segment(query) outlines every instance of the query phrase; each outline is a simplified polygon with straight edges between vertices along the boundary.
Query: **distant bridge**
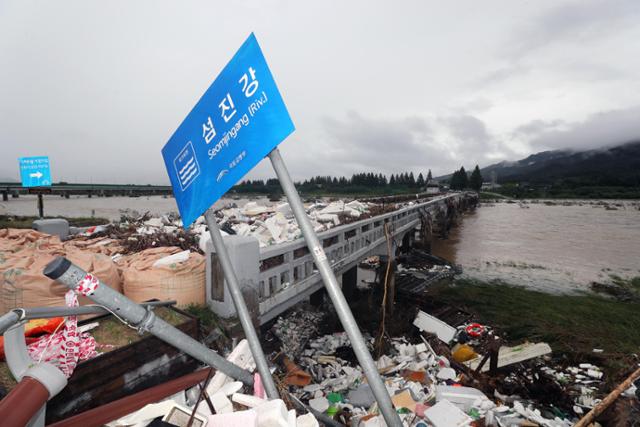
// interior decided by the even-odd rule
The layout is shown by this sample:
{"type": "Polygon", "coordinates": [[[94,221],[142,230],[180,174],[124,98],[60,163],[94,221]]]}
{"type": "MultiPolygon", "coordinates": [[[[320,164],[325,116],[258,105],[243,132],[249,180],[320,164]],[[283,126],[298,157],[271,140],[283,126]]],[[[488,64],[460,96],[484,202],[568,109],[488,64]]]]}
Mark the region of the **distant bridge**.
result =
{"type": "MultiPolygon", "coordinates": [[[[253,237],[231,235],[224,238],[237,277],[250,310],[262,325],[300,301],[323,289],[323,283],[303,238],[293,241],[261,248],[257,239],[253,237]]],[[[430,224],[440,229],[449,227],[461,211],[477,202],[477,195],[473,193],[454,193],[441,196],[388,213],[333,228],[318,234],[325,252],[346,294],[357,285],[357,264],[369,255],[387,255],[387,245],[384,226],[387,223],[393,250],[397,247],[395,242],[399,242],[404,246],[412,243],[418,230],[427,223],[429,230],[421,229],[422,233],[431,235],[430,224]]],[[[206,250],[206,289],[207,303],[212,310],[222,317],[234,317],[235,311],[213,245],[209,241],[206,250]]]]}
{"type": "Polygon", "coordinates": [[[120,196],[164,195],[173,195],[171,186],[124,184],[97,184],[81,183],[77,184],[61,183],[55,183],[49,187],[40,187],[32,189],[24,188],[21,183],[13,182],[0,182],[0,193],[2,193],[3,201],[7,201],[10,196],[16,198],[21,194],[43,193],[59,195],[67,198],[71,195],[86,195],[90,197],[95,196],[101,197],[120,196]]]}

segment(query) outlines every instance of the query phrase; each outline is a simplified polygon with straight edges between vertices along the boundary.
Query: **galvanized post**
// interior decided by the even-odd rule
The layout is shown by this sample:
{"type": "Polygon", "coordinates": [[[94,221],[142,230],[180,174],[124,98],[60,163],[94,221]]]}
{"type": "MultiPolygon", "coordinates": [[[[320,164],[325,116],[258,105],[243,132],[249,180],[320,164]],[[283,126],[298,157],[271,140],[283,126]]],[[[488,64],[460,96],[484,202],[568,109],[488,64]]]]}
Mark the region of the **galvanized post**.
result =
{"type": "Polygon", "coordinates": [[[349,338],[355,354],[363,370],[387,425],[391,427],[401,427],[402,423],[398,415],[394,410],[391,399],[379,374],[356,322],[327,259],[325,252],[316,235],[278,149],[276,147],[268,156],[271,162],[299,226],[302,232],[331,299],[342,324],[349,338]]]}
{"type": "Polygon", "coordinates": [[[44,210],[43,195],[42,193],[38,193],[37,197],[38,203],[37,202],[38,208],[39,217],[40,219],[44,218],[44,210]]]}
{"type": "Polygon", "coordinates": [[[64,257],[57,257],[44,268],[44,275],[63,284],[77,293],[86,296],[98,304],[105,307],[114,314],[138,329],[139,333],[148,332],[199,360],[240,381],[247,385],[253,386],[253,375],[248,371],[226,360],[215,352],[156,316],[150,308],[146,309],[101,282],[93,276],[72,263],[64,257]]]}
{"type": "Polygon", "coordinates": [[[260,374],[267,396],[272,399],[278,399],[279,396],[263,351],[241,291],[233,266],[230,259],[214,213],[210,208],[204,214],[209,229],[210,235],[223,271],[230,294],[253,356],[257,369],[260,374]]]}

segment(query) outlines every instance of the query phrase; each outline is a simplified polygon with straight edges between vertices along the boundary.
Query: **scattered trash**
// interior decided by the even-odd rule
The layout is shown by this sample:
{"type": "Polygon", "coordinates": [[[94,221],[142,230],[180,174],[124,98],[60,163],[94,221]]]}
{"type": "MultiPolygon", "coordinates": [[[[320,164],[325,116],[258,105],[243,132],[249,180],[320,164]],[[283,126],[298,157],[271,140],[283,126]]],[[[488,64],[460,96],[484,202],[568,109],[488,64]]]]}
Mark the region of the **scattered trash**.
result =
{"type": "MultiPolygon", "coordinates": [[[[500,347],[499,352],[497,366],[499,368],[549,354],[553,351],[547,343],[526,343],[521,345],[513,347],[508,347],[504,346],[500,347]]],[[[475,370],[479,365],[481,361],[478,357],[466,363],[470,368],[475,370]]],[[[486,363],[481,369],[482,373],[489,370],[489,367],[486,363]]]]}
{"type": "Polygon", "coordinates": [[[461,427],[468,426],[472,419],[450,402],[446,400],[442,400],[424,412],[425,419],[426,419],[432,423],[434,427],[461,427]]]}
{"type": "Polygon", "coordinates": [[[456,334],[456,329],[436,318],[420,310],[413,324],[422,331],[429,333],[436,334],[440,340],[447,344],[452,341],[456,334]]]}

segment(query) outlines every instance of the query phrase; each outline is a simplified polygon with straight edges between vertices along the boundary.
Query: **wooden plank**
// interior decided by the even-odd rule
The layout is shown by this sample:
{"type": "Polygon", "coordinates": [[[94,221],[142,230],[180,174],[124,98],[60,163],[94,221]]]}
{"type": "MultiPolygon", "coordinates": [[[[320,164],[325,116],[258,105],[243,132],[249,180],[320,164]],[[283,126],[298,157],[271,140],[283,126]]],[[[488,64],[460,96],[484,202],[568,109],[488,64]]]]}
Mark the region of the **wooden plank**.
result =
{"type": "MultiPolygon", "coordinates": [[[[504,346],[500,347],[498,356],[497,367],[499,368],[531,359],[551,353],[552,351],[551,347],[546,343],[526,343],[518,346],[510,347],[504,346]]],[[[475,370],[480,363],[481,359],[479,357],[465,363],[469,368],[475,370]]],[[[480,371],[485,372],[489,370],[489,366],[485,364],[480,371]]]]}
{"type": "MultiPolygon", "coordinates": [[[[198,367],[199,362],[170,345],[151,335],[147,335],[138,341],[79,364],[76,368],[66,387],[47,404],[46,421],[49,424],[105,404],[194,371],[198,367]]],[[[184,322],[176,327],[197,340],[199,334],[198,321],[189,315],[184,322]]]]}

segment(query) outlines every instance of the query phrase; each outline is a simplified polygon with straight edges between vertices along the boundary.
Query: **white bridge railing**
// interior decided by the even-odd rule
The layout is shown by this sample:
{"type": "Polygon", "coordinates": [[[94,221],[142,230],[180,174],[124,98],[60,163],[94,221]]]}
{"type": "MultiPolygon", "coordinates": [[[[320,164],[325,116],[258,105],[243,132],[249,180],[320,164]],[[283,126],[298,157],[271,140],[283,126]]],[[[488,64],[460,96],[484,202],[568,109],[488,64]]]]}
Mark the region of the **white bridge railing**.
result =
{"type": "MultiPolygon", "coordinates": [[[[320,275],[314,267],[313,259],[307,248],[305,240],[301,238],[294,241],[260,248],[257,239],[251,237],[229,236],[224,238],[237,275],[250,308],[263,324],[323,286],[320,275]]],[[[446,200],[459,200],[464,196],[463,192],[438,197],[394,211],[341,226],[319,233],[319,238],[336,274],[340,274],[354,266],[365,257],[377,253],[386,253],[385,223],[389,223],[389,232],[394,237],[402,237],[408,232],[417,228],[420,224],[421,216],[429,211],[434,218],[440,209],[446,212],[446,200]]],[[[222,317],[231,317],[236,313],[225,285],[223,288],[224,278],[212,247],[207,247],[207,301],[212,310],[222,317]]]]}

